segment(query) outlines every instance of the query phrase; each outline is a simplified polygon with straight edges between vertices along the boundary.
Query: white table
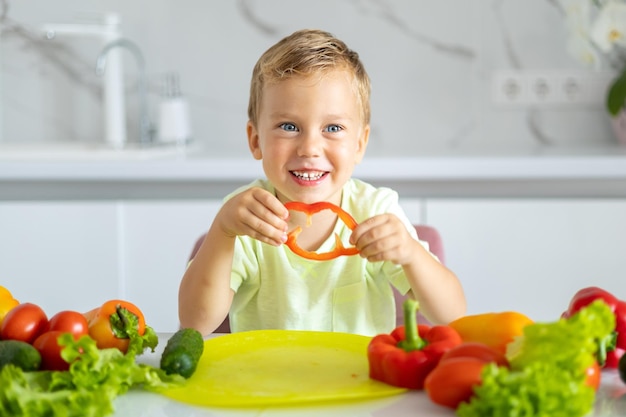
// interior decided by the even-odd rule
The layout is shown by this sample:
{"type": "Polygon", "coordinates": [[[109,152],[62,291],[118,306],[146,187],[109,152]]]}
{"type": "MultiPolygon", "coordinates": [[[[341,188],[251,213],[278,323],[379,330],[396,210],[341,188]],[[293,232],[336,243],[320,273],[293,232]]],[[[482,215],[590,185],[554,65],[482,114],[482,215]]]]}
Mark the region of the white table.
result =
{"type": "MultiPolygon", "coordinates": [[[[240,409],[203,407],[192,406],[174,401],[164,396],[144,391],[132,391],[117,398],[114,404],[116,410],[113,417],[243,417],[249,416],[314,417],[322,416],[361,417],[452,417],[456,415],[453,410],[433,404],[423,391],[412,391],[399,395],[371,400],[313,405],[294,407],[271,407],[240,409]]],[[[616,370],[604,370],[602,376],[602,383],[596,398],[595,410],[588,417],[626,417],[626,385],[620,380],[616,370]]],[[[141,362],[158,366],[159,359],[169,335],[159,333],[159,345],[154,353],[146,353],[139,358],[141,362]]]]}

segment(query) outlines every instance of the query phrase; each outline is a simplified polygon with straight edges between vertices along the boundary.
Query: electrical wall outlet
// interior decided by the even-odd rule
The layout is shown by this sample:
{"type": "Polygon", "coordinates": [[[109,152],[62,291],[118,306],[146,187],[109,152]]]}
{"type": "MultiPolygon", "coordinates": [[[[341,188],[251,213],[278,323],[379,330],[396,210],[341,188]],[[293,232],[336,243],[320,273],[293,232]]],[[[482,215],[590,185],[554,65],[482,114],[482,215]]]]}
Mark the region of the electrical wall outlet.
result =
{"type": "Polygon", "coordinates": [[[496,105],[504,107],[546,107],[550,106],[561,107],[571,106],[576,107],[600,107],[605,105],[607,89],[615,74],[608,72],[574,71],[562,70],[536,70],[504,71],[494,72],[492,79],[492,100],[496,105]]]}

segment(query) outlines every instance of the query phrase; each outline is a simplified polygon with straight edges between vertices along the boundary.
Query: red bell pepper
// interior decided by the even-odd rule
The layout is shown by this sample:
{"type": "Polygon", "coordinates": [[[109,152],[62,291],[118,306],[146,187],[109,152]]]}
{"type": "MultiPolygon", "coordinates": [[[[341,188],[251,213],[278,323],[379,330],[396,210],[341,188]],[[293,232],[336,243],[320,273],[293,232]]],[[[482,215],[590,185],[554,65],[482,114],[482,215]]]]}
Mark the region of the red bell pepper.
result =
{"type": "Polygon", "coordinates": [[[626,351],[626,302],[619,299],[607,291],[598,287],[587,287],[578,291],[571,300],[567,310],[562,314],[561,318],[568,318],[576,313],[581,309],[597,299],[604,301],[615,315],[616,323],[616,327],[614,332],[610,339],[599,342],[598,363],[605,368],[617,368],[620,358],[626,351]]]}
{"type": "MultiPolygon", "coordinates": [[[[329,260],[344,255],[354,255],[359,253],[357,247],[344,247],[338,235],[335,234],[336,245],[333,251],[322,253],[308,251],[300,247],[297,242],[297,237],[303,229],[299,226],[288,233],[285,244],[295,253],[304,258],[314,260],[329,260]]],[[[358,225],[352,216],[340,207],[328,202],[320,202],[309,204],[298,202],[289,202],[284,205],[289,210],[300,211],[307,214],[307,223],[310,225],[312,215],[320,211],[328,209],[336,213],[339,217],[350,229],[354,229],[358,225]]]]}
{"type": "Polygon", "coordinates": [[[427,376],[437,365],[443,354],[452,348],[462,343],[461,337],[455,330],[448,326],[438,325],[439,326],[417,325],[416,312],[418,304],[415,300],[407,299],[403,304],[405,325],[397,327],[389,334],[380,334],[373,337],[368,346],[368,352],[369,374],[370,378],[395,386],[411,389],[422,389],[427,376]]]}

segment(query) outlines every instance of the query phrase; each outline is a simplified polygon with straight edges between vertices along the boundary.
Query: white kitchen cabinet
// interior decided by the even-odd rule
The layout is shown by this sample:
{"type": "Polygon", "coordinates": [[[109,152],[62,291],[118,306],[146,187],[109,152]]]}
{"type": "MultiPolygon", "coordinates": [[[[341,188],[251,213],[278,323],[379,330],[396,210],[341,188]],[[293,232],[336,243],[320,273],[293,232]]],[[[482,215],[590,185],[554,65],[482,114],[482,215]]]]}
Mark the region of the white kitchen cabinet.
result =
{"type": "Polygon", "coordinates": [[[128,300],[138,305],[144,313],[149,324],[162,333],[174,331],[178,328],[177,301],[178,285],[186,267],[186,261],[196,239],[207,230],[221,203],[217,200],[208,201],[86,202],[3,202],[0,206],[0,285],[7,287],[19,301],[38,304],[50,315],[65,309],[86,311],[110,299],[119,298],[128,300]]]}
{"type": "Polygon", "coordinates": [[[426,218],[428,223],[438,228],[444,241],[448,266],[455,271],[463,283],[468,301],[468,312],[472,314],[493,311],[517,310],[525,313],[534,319],[543,321],[556,319],[567,306],[571,297],[578,289],[588,286],[600,286],[626,299],[626,257],[624,253],[626,246],[626,200],[596,199],[592,200],[558,199],[503,200],[499,199],[433,199],[426,202],[426,218]]]}
{"type": "Polygon", "coordinates": [[[50,315],[65,309],[86,311],[105,299],[115,297],[118,292],[118,231],[117,214],[120,206],[114,202],[3,202],[0,206],[0,284],[8,288],[19,301],[37,303],[50,315]]]}
{"type": "Polygon", "coordinates": [[[159,332],[171,332],[179,329],[178,312],[178,288],[186,267],[188,258],[195,242],[199,236],[207,231],[221,205],[221,200],[185,201],[163,201],[129,202],[124,204],[123,218],[125,267],[123,271],[125,285],[124,292],[126,298],[141,306],[148,322],[159,332]]]}

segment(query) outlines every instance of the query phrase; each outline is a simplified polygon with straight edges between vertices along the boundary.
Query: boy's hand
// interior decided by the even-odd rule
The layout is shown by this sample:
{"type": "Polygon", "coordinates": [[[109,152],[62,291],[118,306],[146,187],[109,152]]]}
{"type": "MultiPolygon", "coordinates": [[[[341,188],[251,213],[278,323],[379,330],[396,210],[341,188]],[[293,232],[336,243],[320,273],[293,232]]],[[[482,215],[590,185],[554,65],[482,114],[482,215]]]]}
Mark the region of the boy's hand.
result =
{"type": "Polygon", "coordinates": [[[410,263],[414,259],[415,251],[415,245],[420,245],[409,233],[404,224],[398,217],[392,214],[381,214],[370,218],[358,225],[351,236],[350,243],[354,245],[359,249],[361,257],[366,258],[369,262],[384,261],[390,261],[400,265],[405,265],[410,263]]]}
{"type": "Polygon", "coordinates": [[[228,200],[220,210],[215,219],[224,233],[230,236],[246,235],[268,244],[279,246],[286,241],[288,224],[286,220],[290,213],[274,195],[267,191],[259,188],[250,188],[228,200]]]}

